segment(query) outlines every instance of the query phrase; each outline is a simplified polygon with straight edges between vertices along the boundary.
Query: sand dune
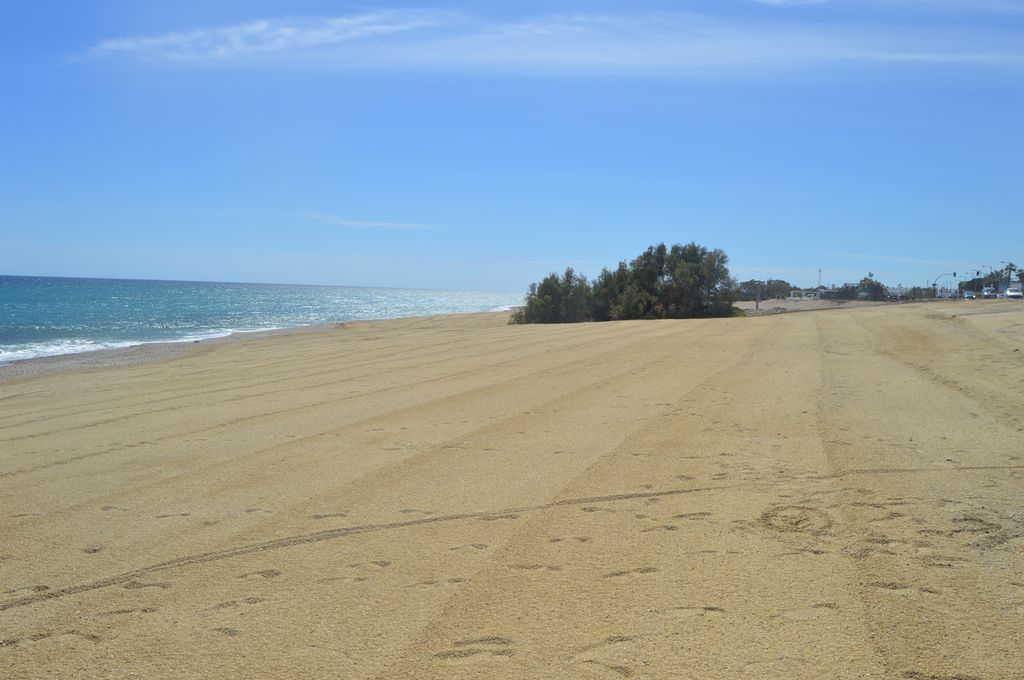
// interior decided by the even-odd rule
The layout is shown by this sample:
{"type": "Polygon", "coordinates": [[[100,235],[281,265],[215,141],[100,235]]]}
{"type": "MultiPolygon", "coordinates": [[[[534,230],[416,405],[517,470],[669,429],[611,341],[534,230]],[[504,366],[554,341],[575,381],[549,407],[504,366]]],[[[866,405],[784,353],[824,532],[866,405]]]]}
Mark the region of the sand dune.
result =
{"type": "Polygon", "coordinates": [[[506,677],[667,678],[1018,678],[1024,654],[1024,306],[1012,300],[864,308],[756,318],[521,327],[493,314],[378,322],[203,346],[152,363],[7,378],[0,386],[0,665],[9,677],[319,676],[374,678],[506,677]]]}

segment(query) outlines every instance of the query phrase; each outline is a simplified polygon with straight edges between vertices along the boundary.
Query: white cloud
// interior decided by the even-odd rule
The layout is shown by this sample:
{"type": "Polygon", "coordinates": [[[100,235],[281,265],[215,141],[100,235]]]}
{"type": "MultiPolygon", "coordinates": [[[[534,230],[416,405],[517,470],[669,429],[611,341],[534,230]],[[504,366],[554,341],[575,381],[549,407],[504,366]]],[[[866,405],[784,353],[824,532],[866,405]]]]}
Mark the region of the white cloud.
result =
{"type": "MultiPolygon", "coordinates": [[[[678,12],[650,12],[621,15],[584,14],[548,15],[507,22],[480,21],[451,13],[391,11],[341,17],[298,20],[268,19],[232,26],[150,37],[129,37],[102,41],[91,49],[93,55],[119,56],[154,61],[246,64],[262,54],[261,65],[269,59],[286,60],[289,65],[356,70],[529,72],[537,73],[579,72],[677,73],[715,73],[842,62],[974,63],[1024,64],[1024,42],[1017,30],[851,23],[803,23],[771,19],[732,20],[701,14],[678,12]]],[[[774,4],[793,4],[799,0],[765,0],[774,4]]]]}
{"type": "Polygon", "coordinates": [[[438,21],[427,14],[382,12],[352,16],[299,20],[267,19],[231,26],[170,33],[159,36],[144,36],[109,39],[100,42],[91,49],[92,54],[125,54],[142,58],[181,61],[234,58],[255,53],[284,52],[337,45],[359,39],[405,32],[433,25],[438,21]]]}

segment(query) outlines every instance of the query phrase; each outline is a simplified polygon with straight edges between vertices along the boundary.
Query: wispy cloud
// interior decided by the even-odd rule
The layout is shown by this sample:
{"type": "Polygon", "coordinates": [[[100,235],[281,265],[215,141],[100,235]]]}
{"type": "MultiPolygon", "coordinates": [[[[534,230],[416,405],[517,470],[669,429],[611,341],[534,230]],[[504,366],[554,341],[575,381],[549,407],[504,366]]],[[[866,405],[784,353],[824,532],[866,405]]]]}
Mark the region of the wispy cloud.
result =
{"type": "MultiPolygon", "coordinates": [[[[536,16],[507,21],[486,21],[448,12],[395,10],[340,17],[295,20],[267,19],[238,25],[153,36],[125,37],[101,41],[90,50],[91,55],[169,62],[263,64],[270,58],[296,65],[356,70],[421,70],[556,73],[560,72],[709,73],[844,62],[964,63],[1024,65],[1024,41],[1014,29],[892,25],[881,23],[803,23],[792,20],[748,17],[744,20],[686,12],[649,12],[613,15],[580,13],[536,16]]],[[[762,0],[775,5],[805,3],[809,0],[762,0]]]]}
{"type": "Polygon", "coordinates": [[[169,33],[158,36],[123,37],[105,40],[95,45],[90,52],[96,55],[122,54],[147,59],[182,61],[235,58],[258,53],[279,53],[338,45],[363,38],[384,36],[432,26],[439,20],[428,13],[406,13],[380,12],[361,15],[300,20],[266,19],[230,26],[169,33]]]}
{"type": "Polygon", "coordinates": [[[432,225],[417,223],[382,221],[358,220],[333,215],[318,213],[303,213],[303,217],[326,224],[358,229],[388,230],[424,231],[433,229],[432,225]]]}

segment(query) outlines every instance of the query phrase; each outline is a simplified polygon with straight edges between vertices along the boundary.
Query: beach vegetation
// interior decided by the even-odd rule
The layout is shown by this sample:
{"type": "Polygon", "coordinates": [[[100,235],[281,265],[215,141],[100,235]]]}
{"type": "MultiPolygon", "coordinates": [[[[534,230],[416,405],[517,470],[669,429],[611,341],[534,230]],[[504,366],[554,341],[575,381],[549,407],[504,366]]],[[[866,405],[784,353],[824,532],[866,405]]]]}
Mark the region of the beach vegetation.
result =
{"type": "Polygon", "coordinates": [[[752,279],[737,284],[735,294],[737,300],[752,301],[759,299],[764,300],[783,299],[787,298],[795,287],[785,280],[771,279],[765,281],[752,279]],[[760,297],[757,296],[760,291],[760,297]]]}
{"type": "Polygon", "coordinates": [[[869,273],[869,276],[862,279],[858,286],[858,299],[863,299],[875,301],[881,301],[887,299],[888,294],[885,286],[880,282],[871,277],[869,273]]]}
{"type": "Polygon", "coordinates": [[[513,313],[513,321],[517,323],[554,323],[587,321],[593,319],[591,310],[592,292],[591,287],[585,276],[576,274],[570,266],[561,276],[553,272],[539,283],[531,284],[526,297],[527,305],[513,313]]]}
{"type": "Polygon", "coordinates": [[[651,246],[632,261],[621,261],[614,270],[604,269],[592,283],[569,267],[561,276],[554,272],[535,284],[531,284],[526,297],[526,305],[513,314],[512,323],[557,323],[635,319],[688,318],[732,315],[735,284],[727,268],[728,258],[722,250],[711,250],[692,242],[667,246],[663,243],[651,246]]]}
{"type": "Polygon", "coordinates": [[[1013,280],[1013,274],[1017,273],[1018,282],[1024,286],[1024,267],[1020,267],[1009,261],[1004,268],[995,270],[985,273],[980,270],[975,270],[966,274],[974,273],[975,277],[965,280],[961,280],[958,284],[958,291],[961,293],[965,291],[981,292],[986,287],[997,289],[1010,286],[1013,280]]]}
{"type": "Polygon", "coordinates": [[[910,288],[907,294],[907,298],[911,300],[924,300],[935,299],[936,295],[936,289],[930,286],[921,287],[920,285],[910,288]]]}

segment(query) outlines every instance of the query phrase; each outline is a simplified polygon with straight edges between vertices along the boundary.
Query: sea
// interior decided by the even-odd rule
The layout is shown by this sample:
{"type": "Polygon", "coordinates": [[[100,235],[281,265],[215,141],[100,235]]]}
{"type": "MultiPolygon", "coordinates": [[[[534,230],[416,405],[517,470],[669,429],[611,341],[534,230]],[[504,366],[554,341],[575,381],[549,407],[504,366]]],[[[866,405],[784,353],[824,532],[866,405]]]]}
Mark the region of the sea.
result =
{"type": "Polygon", "coordinates": [[[0,275],[0,364],[25,359],[125,347],[150,343],[188,342],[215,338],[237,333],[280,329],[326,323],[489,311],[505,311],[523,303],[523,294],[508,293],[302,285],[45,277],[0,275]]]}

